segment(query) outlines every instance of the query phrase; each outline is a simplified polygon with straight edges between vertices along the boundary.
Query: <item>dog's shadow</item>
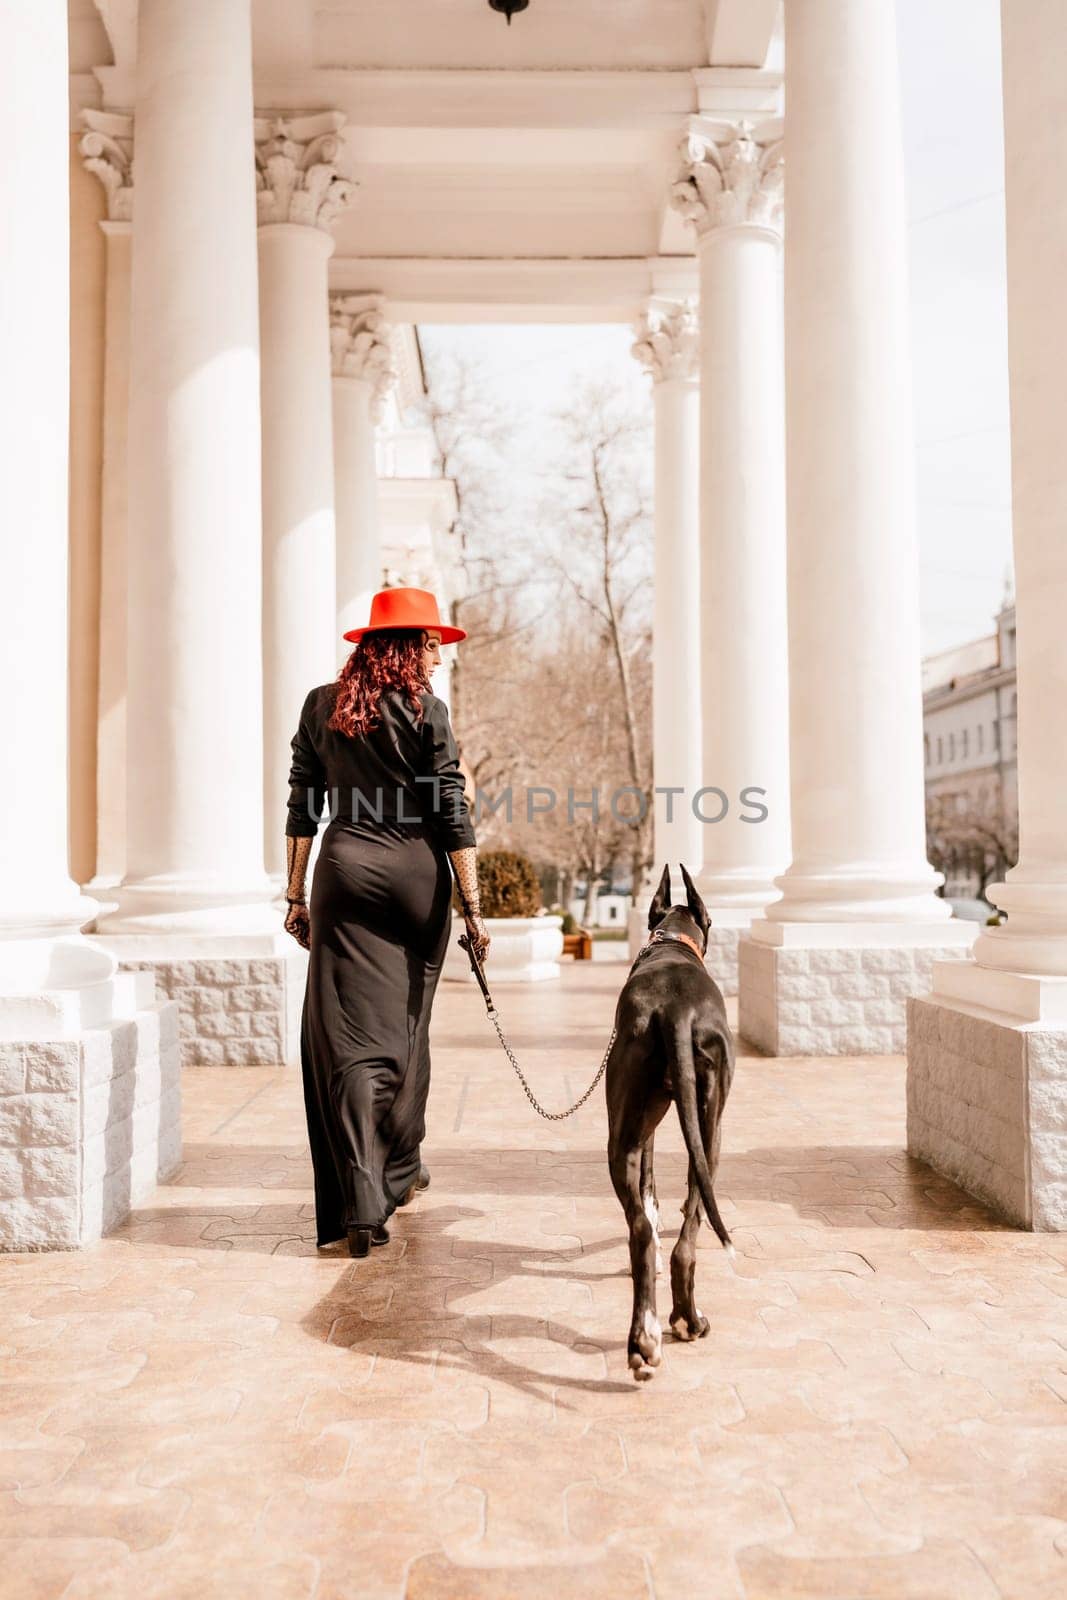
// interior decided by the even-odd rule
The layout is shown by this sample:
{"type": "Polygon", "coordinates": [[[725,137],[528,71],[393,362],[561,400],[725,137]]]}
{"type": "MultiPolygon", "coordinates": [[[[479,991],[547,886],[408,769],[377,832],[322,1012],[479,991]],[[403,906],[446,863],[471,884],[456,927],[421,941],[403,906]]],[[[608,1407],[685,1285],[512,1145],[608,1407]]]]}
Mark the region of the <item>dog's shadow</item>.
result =
{"type": "MultiPolygon", "coordinates": [[[[576,1260],[624,1245],[623,1234],[572,1253],[566,1248],[530,1246],[487,1239],[451,1237],[451,1230],[487,1215],[470,1206],[444,1206],[393,1219],[393,1243],[364,1261],[354,1262],[302,1322],[306,1332],[322,1342],[341,1343],[355,1354],[380,1355],[418,1367],[467,1373],[473,1378],[502,1383],[520,1393],[570,1411],[566,1391],[631,1394],[635,1387],[602,1374],[585,1376],[564,1370],[578,1356],[608,1363],[626,1342],[579,1333],[558,1316],[464,1309],[464,1290],[474,1294],[491,1286],[496,1290],[513,1278],[535,1278],[539,1283],[595,1281],[629,1275],[629,1267],[600,1273],[573,1270],[576,1260]],[[503,1346],[527,1341],[547,1348],[543,1363],[535,1368],[510,1355],[503,1346]],[[427,1284],[456,1286],[453,1294],[432,1290],[427,1304],[427,1284]]],[[[320,1253],[344,1256],[344,1244],[320,1253]]]]}

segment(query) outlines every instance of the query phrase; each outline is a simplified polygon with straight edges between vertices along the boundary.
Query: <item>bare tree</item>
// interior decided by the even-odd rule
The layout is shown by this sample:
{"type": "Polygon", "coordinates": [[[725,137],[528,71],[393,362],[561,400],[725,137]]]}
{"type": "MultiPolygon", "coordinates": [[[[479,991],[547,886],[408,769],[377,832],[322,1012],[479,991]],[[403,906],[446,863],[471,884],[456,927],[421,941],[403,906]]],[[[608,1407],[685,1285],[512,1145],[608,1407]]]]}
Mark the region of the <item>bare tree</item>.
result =
{"type": "Polygon", "coordinates": [[[560,419],[564,438],[564,469],[561,475],[562,492],[544,508],[547,517],[558,519],[562,538],[551,562],[564,589],[570,593],[611,655],[615,690],[609,701],[625,742],[627,784],[640,799],[641,816],[629,825],[629,860],[635,888],[650,861],[652,825],[651,708],[651,517],[648,492],[650,439],[648,412],[635,410],[612,385],[583,386],[560,419]]]}
{"type": "Polygon", "coordinates": [[[586,881],[589,911],[600,879],[624,858],[639,881],[649,856],[651,808],[650,520],[648,510],[648,418],[629,409],[617,392],[603,387],[582,389],[559,422],[558,434],[540,433],[548,491],[536,511],[517,503],[507,456],[517,434],[514,419],[499,410],[477,362],[452,358],[430,365],[427,410],[445,472],[456,485],[457,511],[452,533],[463,589],[452,609],[452,621],[469,632],[451,681],[453,716],[471,784],[483,797],[478,836],[488,843],[525,849],[540,865],[586,881]],[[551,811],[526,820],[527,790],[550,789],[556,800],[551,811]],[[633,790],[633,819],[611,809],[610,795],[619,788],[633,790]],[[511,815],[485,808],[507,788],[512,792],[511,815]],[[593,787],[600,791],[599,815],[588,809],[593,787]],[[532,526],[537,540],[519,530],[532,526]]]}
{"type": "Polygon", "coordinates": [[[521,535],[509,479],[507,452],[519,426],[513,413],[501,407],[486,379],[481,362],[457,353],[427,361],[427,393],[423,408],[435,438],[443,475],[453,481],[457,507],[451,530],[453,556],[462,581],[451,603],[449,620],[469,634],[451,669],[452,717],[465,744],[475,737],[481,699],[474,691],[487,675],[487,665],[477,659],[507,637],[530,629],[534,620],[531,609],[537,593],[531,588],[528,543],[521,535]]]}
{"type": "Polygon", "coordinates": [[[977,881],[977,898],[984,898],[989,884],[998,880],[1018,859],[1018,817],[1008,812],[996,794],[984,791],[974,796],[939,795],[927,797],[927,842],[929,857],[933,865],[948,877],[961,871],[974,875],[977,881]]]}

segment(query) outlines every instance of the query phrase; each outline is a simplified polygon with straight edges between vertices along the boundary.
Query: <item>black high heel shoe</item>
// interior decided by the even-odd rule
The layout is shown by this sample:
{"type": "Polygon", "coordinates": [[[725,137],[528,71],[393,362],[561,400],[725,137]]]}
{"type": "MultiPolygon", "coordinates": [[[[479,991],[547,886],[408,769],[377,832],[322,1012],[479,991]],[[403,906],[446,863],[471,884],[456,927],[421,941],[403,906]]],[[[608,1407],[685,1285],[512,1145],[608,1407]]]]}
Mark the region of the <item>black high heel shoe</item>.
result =
{"type": "Polygon", "coordinates": [[[347,1236],[350,1256],[358,1258],[368,1256],[371,1246],[383,1246],[389,1242],[390,1234],[385,1225],[381,1224],[374,1228],[364,1227],[351,1227],[347,1229],[347,1236]]]}

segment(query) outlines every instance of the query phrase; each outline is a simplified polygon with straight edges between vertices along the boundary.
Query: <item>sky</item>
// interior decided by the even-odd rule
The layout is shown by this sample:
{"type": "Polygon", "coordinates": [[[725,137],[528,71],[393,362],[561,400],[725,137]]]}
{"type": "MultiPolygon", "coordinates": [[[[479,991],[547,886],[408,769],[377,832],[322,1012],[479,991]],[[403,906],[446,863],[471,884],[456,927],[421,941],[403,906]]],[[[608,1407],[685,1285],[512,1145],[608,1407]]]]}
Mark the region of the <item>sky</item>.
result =
{"type": "MultiPolygon", "coordinates": [[[[909,221],[911,318],[923,651],[928,654],[991,632],[1011,560],[1003,172],[998,0],[897,0],[902,118],[909,221]]],[[[483,359],[486,382],[521,416],[526,460],[537,462],[538,439],[547,440],[553,415],[578,379],[611,371],[638,395],[649,382],[629,354],[633,333],[623,326],[588,325],[561,327],[420,327],[427,358],[453,348],[476,352],[483,359]]]]}

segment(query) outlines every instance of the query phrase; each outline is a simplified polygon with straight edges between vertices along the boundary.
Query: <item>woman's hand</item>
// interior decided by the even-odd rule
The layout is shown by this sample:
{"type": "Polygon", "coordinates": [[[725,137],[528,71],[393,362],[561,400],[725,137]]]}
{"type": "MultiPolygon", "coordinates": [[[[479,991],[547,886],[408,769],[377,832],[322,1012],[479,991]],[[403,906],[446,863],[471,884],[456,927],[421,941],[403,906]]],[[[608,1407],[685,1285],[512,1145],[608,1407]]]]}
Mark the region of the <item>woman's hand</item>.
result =
{"type": "Polygon", "coordinates": [[[480,962],[484,963],[488,954],[491,942],[485,923],[480,914],[472,912],[465,912],[464,916],[466,935],[475,954],[480,962]]]}
{"type": "Polygon", "coordinates": [[[307,904],[301,901],[289,902],[287,914],[284,923],[285,930],[306,950],[310,950],[310,919],[307,904]]]}

